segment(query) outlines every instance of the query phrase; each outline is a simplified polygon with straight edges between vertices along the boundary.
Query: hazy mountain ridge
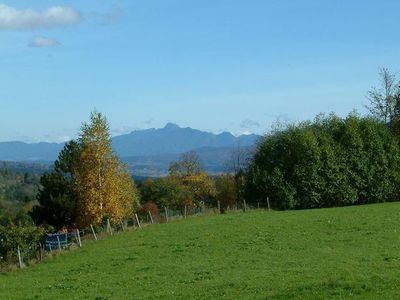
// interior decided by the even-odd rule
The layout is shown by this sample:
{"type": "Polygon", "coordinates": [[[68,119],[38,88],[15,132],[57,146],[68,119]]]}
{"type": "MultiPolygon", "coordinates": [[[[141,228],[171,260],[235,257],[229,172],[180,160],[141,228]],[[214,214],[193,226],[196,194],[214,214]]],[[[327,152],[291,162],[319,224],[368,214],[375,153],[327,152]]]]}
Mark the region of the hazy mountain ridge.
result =
{"type": "MultiPolygon", "coordinates": [[[[243,135],[236,137],[227,131],[220,134],[215,134],[187,127],[183,129],[177,125],[169,122],[164,128],[154,129],[137,130],[130,133],[111,138],[114,151],[127,163],[134,174],[145,176],[160,176],[167,172],[169,163],[178,159],[181,153],[189,151],[196,151],[202,160],[206,170],[211,173],[218,173],[226,170],[226,163],[232,150],[236,147],[250,148],[254,145],[260,136],[254,134],[250,135],[243,135]]],[[[22,142],[0,142],[0,160],[6,161],[43,162],[52,162],[57,159],[58,154],[63,147],[65,143],[48,143],[44,142],[31,144],[22,142]]]]}
{"type": "Polygon", "coordinates": [[[245,147],[253,145],[259,136],[255,135],[244,135],[237,137],[228,132],[224,132],[220,134],[215,134],[194,129],[188,127],[182,128],[169,122],[164,128],[156,129],[151,129],[134,131],[130,134],[118,136],[113,138],[113,148],[121,157],[134,156],[143,156],[180,153],[200,148],[207,147],[219,148],[220,147],[231,147],[237,145],[245,147]]]}

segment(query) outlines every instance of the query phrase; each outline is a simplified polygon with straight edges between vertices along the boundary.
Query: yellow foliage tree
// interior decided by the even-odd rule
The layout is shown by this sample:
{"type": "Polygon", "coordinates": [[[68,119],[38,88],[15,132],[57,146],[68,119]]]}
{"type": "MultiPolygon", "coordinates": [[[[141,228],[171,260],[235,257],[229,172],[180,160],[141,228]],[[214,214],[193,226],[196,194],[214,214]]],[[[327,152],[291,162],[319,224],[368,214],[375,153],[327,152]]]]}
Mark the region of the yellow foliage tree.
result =
{"type": "Polygon", "coordinates": [[[138,195],[133,182],[125,165],[121,163],[111,147],[111,138],[109,132],[109,126],[105,117],[100,112],[92,112],[89,124],[83,123],[79,140],[81,147],[80,160],[75,170],[76,182],[76,189],[79,200],[79,220],[81,226],[86,226],[90,224],[98,224],[106,217],[110,218],[113,222],[118,222],[132,213],[134,205],[138,203],[138,195]]]}
{"type": "Polygon", "coordinates": [[[183,184],[187,189],[193,197],[194,203],[197,207],[198,206],[205,203],[215,196],[216,192],[214,183],[212,179],[204,172],[198,172],[200,173],[189,174],[181,178],[183,184]]]}
{"type": "Polygon", "coordinates": [[[182,154],[179,161],[171,163],[169,169],[170,177],[179,181],[184,187],[186,191],[184,199],[186,205],[191,205],[200,206],[205,203],[210,202],[215,195],[216,192],[214,182],[204,171],[199,157],[196,152],[188,152],[182,154]]]}

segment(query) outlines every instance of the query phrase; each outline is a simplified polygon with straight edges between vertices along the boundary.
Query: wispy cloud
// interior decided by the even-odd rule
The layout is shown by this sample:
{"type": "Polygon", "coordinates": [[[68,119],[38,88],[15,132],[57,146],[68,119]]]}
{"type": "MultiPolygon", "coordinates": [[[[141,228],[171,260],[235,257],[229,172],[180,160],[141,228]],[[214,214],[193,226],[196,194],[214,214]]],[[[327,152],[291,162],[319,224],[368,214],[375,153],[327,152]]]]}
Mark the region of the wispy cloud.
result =
{"type": "Polygon", "coordinates": [[[151,125],[153,123],[154,119],[152,118],[145,120],[143,123],[147,125],[151,125]]]}
{"type": "Polygon", "coordinates": [[[61,45],[62,44],[58,41],[54,39],[43,37],[35,37],[34,39],[29,42],[28,46],[31,47],[41,47],[39,48],[48,47],[56,47],[61,45]]]}
{"type": "Polygon", "coordinates": [[[112,136],[116,136],[124,134],[127,134],[135,130],[139,129],[138,127],[130,126],[120,126],[122,127],[111,128],[111,134],[112,136]]]}
{"type": "Polygon", "coordinates": [[[256,121],[250,119],[246,119],[241,122],[240,127],[243,129],[247,129],[256,127],[260,127],[260,124],[256,121]]]}
{"type": "Polygon", "coordinates": [[[73,8],[61,6],[54,6],[42,11],[38,11],[30,8],[24,9],[20,9],[2,4],[0,4],[0,30],[30,30],[44,28],[50,28],[62,26],[78,24],[82,19],[81,14],[73,8]]]}

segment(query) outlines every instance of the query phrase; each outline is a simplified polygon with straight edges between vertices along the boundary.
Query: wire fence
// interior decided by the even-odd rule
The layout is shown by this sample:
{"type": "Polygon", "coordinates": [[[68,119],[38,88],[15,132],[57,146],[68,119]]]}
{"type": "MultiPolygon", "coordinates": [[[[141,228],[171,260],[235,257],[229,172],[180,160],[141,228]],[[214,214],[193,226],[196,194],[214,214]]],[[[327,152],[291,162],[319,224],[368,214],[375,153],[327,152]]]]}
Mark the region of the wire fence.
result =
{"type": "Polygon", "coordinates": [[[138,230],[144,227],[154,224],[166,223],[195,216],[212,215],[223,213],[245,212],[255,210],[268,208],[270,207],[260,207],[260,204],[248,204],[244,202],[222,208],[219,201],[217,207],[209,207],[205,206],[197,207],[193,207],[185,206],[184,208],[176,210],[165,207],[156,213],[149,211],[135,214],[135,215],[118,223],[113,223],[108,220],[103,225],[91,225],[85,228],[74,229],[67,231],[52,233],[46,233],[42,241],[30,249],[26,249],[18,245],[15,250],[15,255],[11,256],[15,259],[8,262],[21,268],[28,265],[42,261],[46,257],[59,254],[72,249],[81,247],[89,240],[96,240],[105,238],[109,235],[118,234],[125,231],[138,230]]]}

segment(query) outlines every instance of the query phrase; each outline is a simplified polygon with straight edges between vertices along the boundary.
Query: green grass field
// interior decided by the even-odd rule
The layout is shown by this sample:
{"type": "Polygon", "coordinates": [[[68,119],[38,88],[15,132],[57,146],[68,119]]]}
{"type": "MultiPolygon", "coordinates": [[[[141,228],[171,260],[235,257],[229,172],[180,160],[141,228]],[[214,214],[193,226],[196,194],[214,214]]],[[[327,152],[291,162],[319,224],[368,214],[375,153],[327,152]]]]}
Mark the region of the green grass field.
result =
{"type": "Polygon", "coordinates": [[[43,263],[13,272],[0,275],[0,299],[149,299],[153,298],[172,299],[204,298],[213,299],[321,299],[332,298],[345,299],[349,298],[370,299],[400,299],[400,202],[387,204],[328,209],[278,212],[258,211],[217,216],[199,217],[146,227],[142,230],[123,233],[97,241],[87,241],[82,248],[48,259],[43,263]]]}

